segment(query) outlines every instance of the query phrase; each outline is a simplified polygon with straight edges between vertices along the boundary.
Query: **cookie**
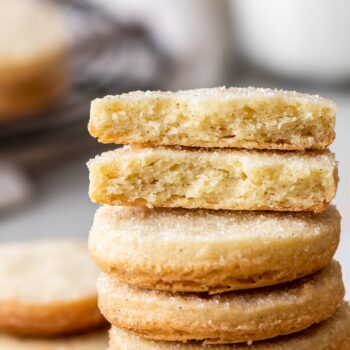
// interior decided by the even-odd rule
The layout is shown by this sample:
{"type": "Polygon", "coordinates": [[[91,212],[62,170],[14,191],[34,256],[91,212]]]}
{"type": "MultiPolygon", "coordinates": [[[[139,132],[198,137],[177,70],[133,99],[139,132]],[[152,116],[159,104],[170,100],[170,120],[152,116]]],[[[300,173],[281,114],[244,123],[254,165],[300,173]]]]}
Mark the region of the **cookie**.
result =
{"type": "Polygon", "coordinates": [[[248,289],[277,284],[308,275],[322,268],[330,262],[338,246],[340,235],[340,215],[334,206],[330,206],[322,213],[316,214],[308,212],[283,213],[277,212],[225,211],[175,209],[102,206],[97,210],[90,234],[89,245],[90,251],[96,262],[103,271],[114,275],[119,280],[145,288],[183,292],[207,292],[214,293],[229,290],[248,289]]]}
{"type": "Polygon", "coordinates": [[[7,91],[5,94],[0,88],[0,119],[3,120],[11,119],[13,117],[22,117],[29,116],[48,110],[56,104],[65,91],[66,83],[57,79],[55,82],[51,81],[43,86],[38,86],[28,92],[20,91],[7,91]]]}
{"type": "Polygon", "coordinates": [[[149,91],[137,91],[115,96],[108,96],[93,101],[91,105],[89,128],[90,134],[105,143],[163,145],[176,145],[198,147],[228,147],[289,150],[324,149],[334,140],[334,132],[336,108],[333,102],[315,95],[310,95],[287,91],[256,88],[230,88],[220,87],[173,92],[149,91]]]}
{"type": "Polygon", "coordinates": [[[31,115],[48,109],[62,96],[67,84],[66,59],[69,45],[65,22],[61,14],[56,7],[47,2],[36,0],[1,0],[0,5],[0,119],[5,120],[9,118],[31,115]]]}
{"type": "Polygon", "coordinates": [[[117,150],[106,152],[87,163],[90,171],[90,196],[93,201],[103,204],[133,206],[201,208],[214,209],[295,211],[322,211],[335,195],[338,181],[336,160],[330,151],[299,153],[295,152],[226,150],[155,148],[138,148],[127,146],[117,150]]]}
{"type": "Polygon", "coordinates": [[[0,348],[3,350],[74,350],[105,350],[108,345],[108,337],[106,331],[101,331],[101,332],[84,335],[61,338],[40,339],[32,338],[16,337],[8,335],[0,334],[0,348]]]}
{"type": "Polygon", "coordinates": [[[159,291],[142,289],[129,286],[106,274],[102,274],[98,281],[99,303],[101,311],[112,325],[132,331],[152,340],[181,341],[202,340],[208,343],[235,343],[268,339],[300,331],[331,316],[342,302],[344,295],[344,290],[339,263],[333,262],[319,272],[308,277],[278,286],[238,292],[232,292],[211,296],[200,294],[174,294],[159,291]]]}
{"type": "Polygon", "coordinates": [[[0,306],[0,331],[28,335],[60,335],[95,329],[105,324],[104,320],[97,307],[97,301],[96,282],[98,271],[91,259],[86,248],[86,243],[81,241],[54,240],[50,241],[37,241],[17,243],[1,243],[0,248],[0,306]]]}
{"type": "Polygon", "coordinates": [[[0,85],[3,86],[4,84],[17,85],[23,82],[47,75],[52,71],[60,67],[68,49],[69,41],[65,23],[63,17],[56,7],[46,2],[35,0],[1,0],[0,5],[0,73],[0,85]]]}
{"type": "Polygon", "coordinates": [[[349,343],[350,337],[349,333],[350,325],[350,307],[344,303],[335,314],[332,318],[298,333],[292,335],[284,336],[268,341],[263,341],[246,344],[218,345],[206,345],[194,342],[188,343],[156,342],[147,340],[117,328],[113,327],[110,333],[111,340],[109,350],[198,350],[202,349],[211,350],[309,350],[313,349],[322,350],[349,350],[349,343]]]}

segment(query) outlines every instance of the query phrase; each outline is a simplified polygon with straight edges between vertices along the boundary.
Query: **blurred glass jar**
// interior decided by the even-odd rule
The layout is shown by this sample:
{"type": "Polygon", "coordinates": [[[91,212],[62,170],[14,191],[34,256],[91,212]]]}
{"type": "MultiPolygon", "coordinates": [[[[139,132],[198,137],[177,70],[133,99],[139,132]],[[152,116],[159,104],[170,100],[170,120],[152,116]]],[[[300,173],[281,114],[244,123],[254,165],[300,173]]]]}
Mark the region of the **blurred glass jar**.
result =
{"type": "Polygon", "coordinates": [[[226,82],[228,58],[231,49],[229,0],[142,0],[88,0],[96,5],[105,8],[121,22],[125,24],[137,24],[146,30],[152,38],[160,51],[170,59],[172,66],[167,73],[167,88],[174,90],[207,86],[221,85],[226,82]]]}
{"type": "Polygon", "coordinates": [[[248,60],[260,67],[281,75],[296,79],[328,82],[332,83],[343,82],[350,80],[350,1],[346,0],[262,0],[231,0],[231,5],[235,26],[236,36],[240,43],[243,53],[248,60]]]}

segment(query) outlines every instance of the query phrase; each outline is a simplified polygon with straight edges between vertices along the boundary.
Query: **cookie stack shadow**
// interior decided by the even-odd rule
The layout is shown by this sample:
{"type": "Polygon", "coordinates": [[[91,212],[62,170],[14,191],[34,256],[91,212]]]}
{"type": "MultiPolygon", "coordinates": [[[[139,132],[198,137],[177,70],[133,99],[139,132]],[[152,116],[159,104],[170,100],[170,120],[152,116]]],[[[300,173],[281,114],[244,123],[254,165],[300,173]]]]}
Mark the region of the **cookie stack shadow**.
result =
{"type": "Polygon", "coordinates": [[[175,92],[134,92],[117,96],[109,96],[92,102],[89,128],[90,134],[105,143],[130,144],[119,149],[102,154],[89,162],[91,199],[104,205],[97,210],[89,239],[90,252],[102,272],[98,282],[99,305],[103,314],[112,325],[109,350],[160,349],[291,349],[349,350],[350,309],[344,301],[344,289],[340,265],[333,259],[340,237],[340,216],[336,208],[329,204],[335,196],[338,182],[337,163],[334,156],[327,148],[333,142],[336,109],[332,101],[317,96],[277,90],[248,88],[214,88],[175,92]]]}

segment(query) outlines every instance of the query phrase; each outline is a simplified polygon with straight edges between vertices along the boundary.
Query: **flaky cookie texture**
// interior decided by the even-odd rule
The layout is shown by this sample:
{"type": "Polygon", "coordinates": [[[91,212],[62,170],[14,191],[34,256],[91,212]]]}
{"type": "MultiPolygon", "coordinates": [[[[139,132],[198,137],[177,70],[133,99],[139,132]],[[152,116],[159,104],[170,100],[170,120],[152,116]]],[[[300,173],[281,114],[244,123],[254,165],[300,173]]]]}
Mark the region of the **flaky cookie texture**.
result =
{"type": "Polygon", "coordinates": [[[112,326],[110,334],[110,343],[109,350],[198,350],[202,349],[213,350],[309,350],[313,349],[322,350],[349,350],[349,343],[345,340],[349,338],[350,320],[350,309],[348,305],[344,303],[331,318],[317,325],[315,325],[305,330],[291,335],[278,337],[272,340],[255,342],[247,344],[215,345],[208,345],[198,342],[180,343],[151,341],[112,326]]]}
{"type": "Polygon", "coordinates": [[[249,88],[233,88],[218,87],[212,88],[172,92],[150,91],[137,91],[115,96],[108,96],[93,101],[91,105],[89,128],[90,134],[105,143],[130,144],[171,145],[202,147],[229,147],[290,150],[323,149],[333,142],[336,108],[333,102],[315,95],[310,95],[287,91],[248,87],[249,88]]]}
{"type": "Polygon", "coordinates": [[[2,287],[0,291],[0,330],[16,334],[35,335],[60,335],[95,329],[100,327],[106,323],[97,306],[96,280],[98,272],[87,251],[85,242],[69,240],[54,240],[52,241],[37,241],[18,243],[4,243],[0,245],[0,283],[2,287]]]}
{"type": "Polygon", "coordinates": [[[315,152],[292,152],[203,149],[199,150],[157,147],[159,148],[142,148],[126,146],[118,150],[106,152],[88,162],[90,173],[90,188],[89,193],[92,200],[104,204],[133,206],[201,208],[214,209],[292,211],[323,211],[335,195],[338,181],[337,164],[333,154],[329,151],[315,152]]]}
{"type": "Polygon", "coordinates": [[[89,239],[89,249],[95,261],[104,272],[114,275],[117,279],[140,287],[181,292],[206,292],[215,293],[227,290],[249,289],[286,282],[313,273],[328,264],[332,258],[339,243],[340,231],[340,216],[335,206],[330,206],[322,213],[315,214],[310,212],[287,213],[271,212],[197,210],[159,208],[102,206],[97,210],[89,239]]]}
{"type": "Polygon", "coordinates": [[[296,332],[329,318],[341,304],[344,294],[344,290],[339,263],[333,262],[329,265],[314,275],[289,283],[277,286],[247,291],[233,292],[211,296],[200,294],[174,294],[159,291],[140,289],[123,284],[114,278],[105,274],[101,275],[98,282],[99,304],[101,311],[112,325],[132,331],[152,340],[180,341],[203,340],[209,343],[236,343],[254,340],[262,340],[296,332]]]}
{"type": "Polygon", "coordinates": [[[108,346],[108,336],[107,331],[101,331],[99,332],[90,334],[60,338],[51,338],[43,339],[23,337],[17,337],[4,334],[0,335],[0,346],[1,350],[105,350],[108,346]]]}

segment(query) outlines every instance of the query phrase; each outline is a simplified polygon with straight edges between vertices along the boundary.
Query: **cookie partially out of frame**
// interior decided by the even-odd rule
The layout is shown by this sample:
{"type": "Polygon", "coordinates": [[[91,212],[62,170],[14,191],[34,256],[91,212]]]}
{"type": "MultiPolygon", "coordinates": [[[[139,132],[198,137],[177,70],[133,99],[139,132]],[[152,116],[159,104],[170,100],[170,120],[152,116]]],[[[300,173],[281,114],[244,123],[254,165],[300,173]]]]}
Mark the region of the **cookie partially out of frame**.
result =
{"type": "Polygon", "coordinates": [[[325,149],[334,140],[335,115],[336,109],[334,103],[317,95],[310,95],[287,91],[258,88],[230,88],[220,87],[173,92],[149,91],[137,91],[115,96],[108,96],[93,101],[91,105],[89,128],[90,134],[105,143],[163,145],[176,145],[198,147],[228,147],[290,150],[325,149]]]}
{"type": "Polygon", "coordinates": [[[333,262],[315,274],[296,281],[276,286],[253,290],[225,293],[212,296],[200,294],[174,294],[160,291],[141,289],[129,286],[120,282],[112,276],[102,274],[98,281],[99,303],[101,311],[112,325],[126,329],[153,340],[178,341],[188,341],[195,340],[210,343],[235,343],[262,340],[300,331],[331,316],[342,303],[344,291],[339,263],[333,262]]]}
{"type": "Polygon", "coordinates": [[[43,339],[24,337],[18,337],[4,334],[0,334],[0,349],[3,350],[106,350],[108,343],[107,331],[100,331],[100,332],[89,334],[58,338],[51,338],[43,339]]]}
{"type": "Polygon", "coordinates": [[[338,184],[337,164],[333,154],[329,151],[313,152],[294,152],[227,150],[156,148],[138,148],[127,146],[117,150],[106,152],[87,163],[90,171],[90,196],[92,200],[103,204],[132,206],[197,208],[243,210],[303,211],[323,211],[328,203],[334,198],[338,184]]]}
{"type": "Polygon", "coordinates": [[[350,336],[349,332],[350,326],[350,309],[348,305],[344,303],[330,319],[318,324],[298,333],[286,336],[279,337],[272,340],[255,342],[247,344],[215,345],[205,345],[199,342],[183,343],[161,342],[148,340],[117,328],[113,326],[110,334],[111,340],[109,350],[199,350],[203,349],[208,350],[309,350],[313,349],[322,350],[350,350],[350,336]]]}
{"type": "Polygon", "coordinates": [[[106,323],[99,311],[97,304],[96,282],[98,271],[88,253],[85,242],[69,240],[42,241],[1,243],[0,249],[0,331],[16,334],[33,335],[61,335],[96,329],[106,323]]]}
{"type": "Polygon", "coordinates": [[[63,15],[56,6],[46,1],[36,0],[0,0],[0,121],[20,117],[31,116],[50,109],[62,96],[67,86],[66,58],[69,46],[69,41],[67,28],[63,15]]]}
{"type": "Polygon", "coordinates": [[[66,82],[64,81],[65,77],[58,78],[57,76],[46,77],[46,81],[40,81],[36,86],[33,82],[33,85],[22,87],[17,86],[17,89],[7,89],[6,91],[0,87],[0,120],[7,120],[16,117],[21,117],[32,116],[54,107],[58,103],[66,88],[66,82]]]}
{"type": "Polygon", "coordinates": [[[114,275],[117,279],[140,287],[181,292],[206,292],[215,293],[227,290],[250,289],[286,282],[308,275],[322,268],[330,262],[338,246],[340,234],[340,216],[335,206],[329,206],[323,213],[299,212],[292,213],[245,211],[222,211],[155,208],[103,206],[97,210],[90,234],[89,249],[96,262],[103,271],[114,275]]]}
{"type": "Polygon", "coordinates": [[[61,67],[63,63],[68,49],[69,43],[66,24],[62,15],[56,7],[50,3],[38,0],[0,0],[0,21],[1,25],[0,36],[0,87],[4,86],[8,88],[37,80],[51,75],[51,71],[61,67]]]}

